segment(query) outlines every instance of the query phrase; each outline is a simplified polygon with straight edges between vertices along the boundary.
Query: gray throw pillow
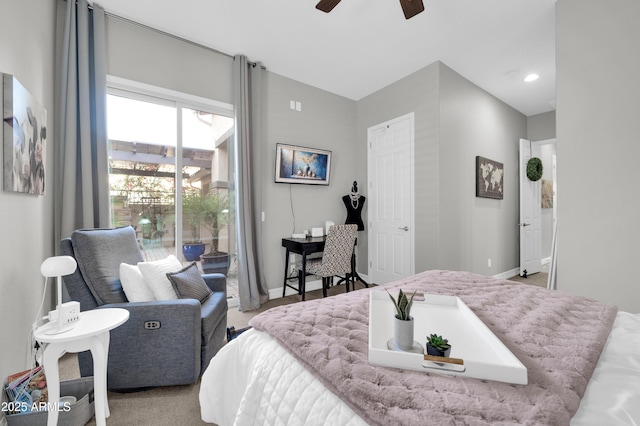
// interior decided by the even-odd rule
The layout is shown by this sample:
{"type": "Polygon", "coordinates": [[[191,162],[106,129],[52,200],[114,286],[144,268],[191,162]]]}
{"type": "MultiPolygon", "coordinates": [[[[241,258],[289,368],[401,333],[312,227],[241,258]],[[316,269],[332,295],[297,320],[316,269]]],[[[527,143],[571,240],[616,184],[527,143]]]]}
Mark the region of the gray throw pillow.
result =
{"type": "Polygon", "coordinates": [[[189,298],[198,300],[201,302],[208,298],[212,291],[206,284],[199,271],[195,261],[181,270],[176,272],[166,274],[178,296],[183,299],[189,298]]]}

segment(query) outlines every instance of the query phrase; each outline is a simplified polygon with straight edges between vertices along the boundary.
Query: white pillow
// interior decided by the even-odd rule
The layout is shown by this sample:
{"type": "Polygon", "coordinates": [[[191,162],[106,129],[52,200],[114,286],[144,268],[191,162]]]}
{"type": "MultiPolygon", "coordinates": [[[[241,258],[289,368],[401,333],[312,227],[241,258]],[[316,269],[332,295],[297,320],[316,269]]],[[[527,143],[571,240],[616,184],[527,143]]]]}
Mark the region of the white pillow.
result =
{"type": "Polygon", "coordinates": [[[143,262],[139,262],[138,266],[147,284],[155,296],[156,300],[173,300],[179,298],[166,274],[179,271],[183,267],[179,260],[173,255],[167,256],[167,258],[155,261],[143,262]]]}
{"type": "Polygon", "coordinates": [[[146,282],[138,266],[124,263],[120,263],[120,279],[125,294],[129,302],[140,302],[155,301],[156,297],[146,282]]]}

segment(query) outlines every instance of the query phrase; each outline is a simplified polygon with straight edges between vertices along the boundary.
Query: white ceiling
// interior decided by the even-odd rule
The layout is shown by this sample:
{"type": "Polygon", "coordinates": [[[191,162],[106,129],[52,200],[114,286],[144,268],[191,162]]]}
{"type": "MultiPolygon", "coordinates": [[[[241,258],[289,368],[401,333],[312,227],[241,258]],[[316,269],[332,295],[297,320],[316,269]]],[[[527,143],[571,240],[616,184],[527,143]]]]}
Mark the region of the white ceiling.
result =
{"type": "Polygon", "coordinates": [[[232,55],[243,54],[253,61],[260,61],[270,71],[353,100],[358,100],[438,60],[444,63],[471,81],[527,116],[553,110],[555,103],[555,0],[424,0],[425,11],[409,20],[405,20],[398,0],[343,0],[329,15],[315,9],[316,0],[96,0],[108,12],[176,35],[232,55]],[[533,71],[541,76],[533,83],[523,83],[524,77],[533,71]]]}

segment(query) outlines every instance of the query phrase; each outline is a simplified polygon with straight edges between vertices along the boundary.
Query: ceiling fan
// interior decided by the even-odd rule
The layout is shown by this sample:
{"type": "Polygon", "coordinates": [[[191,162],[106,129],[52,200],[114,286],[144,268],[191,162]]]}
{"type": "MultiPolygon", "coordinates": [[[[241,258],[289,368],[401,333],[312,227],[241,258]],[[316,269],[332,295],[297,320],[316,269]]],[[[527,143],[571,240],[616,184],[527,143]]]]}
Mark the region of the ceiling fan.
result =
{"type": "MultiPolygon", "coordinates": [[[[409,19],[425,10],[422,0],[399,0],[404,13],[406,19],[409,19]]],[[[322,11],[327,13],[331,11],[341,0],[320,0],[316,7],[318,9],[322,11]]]]}

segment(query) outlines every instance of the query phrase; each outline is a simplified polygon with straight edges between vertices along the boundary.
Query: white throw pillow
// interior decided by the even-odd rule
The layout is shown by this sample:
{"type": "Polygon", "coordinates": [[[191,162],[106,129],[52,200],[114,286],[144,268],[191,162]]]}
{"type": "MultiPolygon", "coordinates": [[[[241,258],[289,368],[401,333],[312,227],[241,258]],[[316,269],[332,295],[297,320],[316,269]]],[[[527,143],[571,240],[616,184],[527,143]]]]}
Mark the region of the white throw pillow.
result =
{"type": "Polygon", "coordinates": [[[155,301],[156,297],[146,282],[138,266],[124,263],[121,263],[119,271],[121,283],[125,294],[129,302],[140,302],[155,301]]]}
{"type": "Polygon", "coordinates": [[[138,266],[147,284],[150,288],[155,296],[156,300],[173,300],[179,298],[166,274],[169,273],[180,271],[183,267],[179,260],[173,255],[167,256],[167,258],[155,261],[143,262],[139,262],[138,266]]]}

